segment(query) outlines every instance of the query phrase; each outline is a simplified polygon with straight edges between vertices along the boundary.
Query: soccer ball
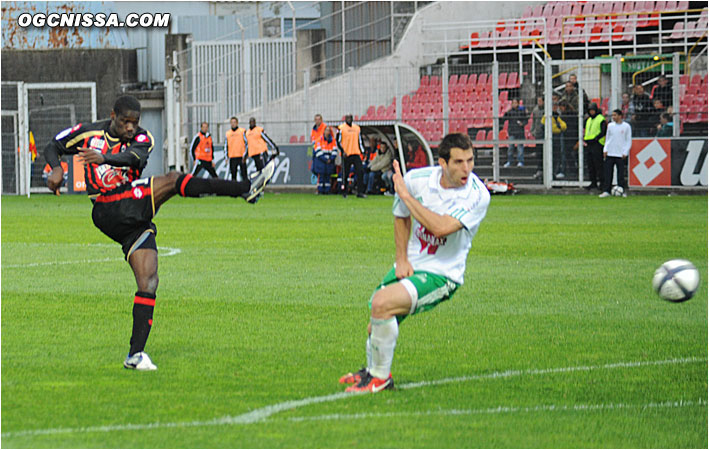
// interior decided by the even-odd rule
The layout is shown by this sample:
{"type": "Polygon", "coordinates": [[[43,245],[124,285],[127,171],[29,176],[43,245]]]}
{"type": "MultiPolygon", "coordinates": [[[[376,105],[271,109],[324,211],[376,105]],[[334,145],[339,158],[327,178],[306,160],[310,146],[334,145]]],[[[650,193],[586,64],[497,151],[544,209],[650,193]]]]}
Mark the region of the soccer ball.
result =
{"type": "Polygon", "coordinates": [[[663,263],[655,272],[652,283],[654,289],[662,299],[672,302],[682,302],[690,299],[696,293],[699,283],[699,272],[693,264],[687,260],[675,259],[663,263]]]}
{"type": "Polygon", "coordinates": [[[613,196],[617,196],[619,197],[623,195],[624,194],[624,190],[622,186],[615,186],[611,189],[611,193],[613,196]]]}

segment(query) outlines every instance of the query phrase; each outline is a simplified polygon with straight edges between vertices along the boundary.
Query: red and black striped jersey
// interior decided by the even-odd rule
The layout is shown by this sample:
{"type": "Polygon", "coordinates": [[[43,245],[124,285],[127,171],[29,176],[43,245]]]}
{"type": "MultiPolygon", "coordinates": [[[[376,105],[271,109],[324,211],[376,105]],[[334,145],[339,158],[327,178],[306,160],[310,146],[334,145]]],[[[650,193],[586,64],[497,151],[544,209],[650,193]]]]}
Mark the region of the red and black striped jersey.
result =
{"type": "MultiPolygon", "coordinates": [[[[154,141],[150,132],[138,126],[133,138],[127,142],[121,142],[119,138],[115,137],[110,134],[111,119],[87,124],[80,124],[62,131],[50,142],[45,150],[45,156],[53,152],[47,152],[50,146],[54,147],[59,156],[77,154],[79,148],[90,148],[101,152],[104,157],[104,164],[84,164],[87,193],[92,197],[105,193],[123,184],[131,182],[139,178],[147,163],[149,155],[153,148],[154,141]]],[[[48,156],[48,163],[54,167],[59,166],[59,161],[50,161],[48,156]]]]}

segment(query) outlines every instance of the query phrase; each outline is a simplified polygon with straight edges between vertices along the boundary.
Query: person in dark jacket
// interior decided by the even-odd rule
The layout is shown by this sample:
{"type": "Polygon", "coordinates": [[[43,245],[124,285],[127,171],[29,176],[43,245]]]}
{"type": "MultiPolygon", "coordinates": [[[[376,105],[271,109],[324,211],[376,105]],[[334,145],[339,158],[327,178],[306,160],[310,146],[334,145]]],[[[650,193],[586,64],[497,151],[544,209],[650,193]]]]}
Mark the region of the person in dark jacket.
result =
{"type": "Polygon", "coordinates": [[[664,106],[667,107],[672,105],[672,85],[664,74],[660,75],[657,81],[657,87],[655,87],[652,98],[653,101],[657,99],[661,100],[664,106]]]}
{"type": "Polygon", "coordinates": [[[639,84],[634,86],[633,95],[631,99],[634,109],[634,114],[631,120],[631,124],[633,131],[633,135],[636,137],[647,137],[652,126],[652,117],[654,112],[654,108],[651,100],[645,91],[643,86],[639,84]]]}
{"type": "MultiPolygon", "coordinates": [[[[511,140],[525,140],[525,132],[524,127],[528,120],[528,115],[524,106],[519,105],[518,99],[512,99],[510,108],[502,117],[501,122],[508,121],[508,133],[511,140]]],[[[514,147],[517,146],[517,167],[524,167],[524,143],[517,144],[510,144],[508,148],[507,161],[503,167],[510,167],[514,154],[514,147]]]]}

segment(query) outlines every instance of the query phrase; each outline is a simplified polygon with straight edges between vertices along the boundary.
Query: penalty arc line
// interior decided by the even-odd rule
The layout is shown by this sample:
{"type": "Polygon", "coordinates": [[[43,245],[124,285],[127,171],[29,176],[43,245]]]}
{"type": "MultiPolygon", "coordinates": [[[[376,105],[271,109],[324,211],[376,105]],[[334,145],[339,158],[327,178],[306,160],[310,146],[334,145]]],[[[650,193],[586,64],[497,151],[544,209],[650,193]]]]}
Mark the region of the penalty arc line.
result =
{"type": "MultiPolygon", "coordinates": [[[[367,394],[339,392],[333,394],[283,402],[261,408],[236,416],[226,416],[204,421],[176,422],[157,422],[142,424],[123,424],[69,428],[59,428],[28,430],[12,432],[3,432],[0,436],[4,438],[13,437],[81,433],[124,431],[172,428],[204,427],[209,426],[248,424],[263,422],[271,416],[280,412],[320,403],[330,402],[345,398],[367,394]]],[[[400,385],[398,389],[410,389],[422,387],[477,380],[490,379],[503,379],[527,375],[531,376],[547,374],[579,372],[596,370],[626,368],[631,368],[691,363],[706,362],[708,358],[702,357],[686,357],[652,361],[621,362],[592,366],[582,366],[559,368],[516,370],[444,379],[427,382],[419,382],[400,385]]]]}
{"type": "MultiPolygon", "coordinates": [[[[2,268],[23,268],[56,265],[78,264],[97,263],[103,262],[124,261],[124,258],[104,258],[100,259],[75,260],[65,261],[54,261],[38,263],[33,263],[9,265],[2,265],[2,268]]],[[[176,255],[181,253],[181,249],[177,248],[163,247],[158,247],[159,250],[166,251],[166,253],[161,253],[159,256],[163,257],[176,255]]]]}

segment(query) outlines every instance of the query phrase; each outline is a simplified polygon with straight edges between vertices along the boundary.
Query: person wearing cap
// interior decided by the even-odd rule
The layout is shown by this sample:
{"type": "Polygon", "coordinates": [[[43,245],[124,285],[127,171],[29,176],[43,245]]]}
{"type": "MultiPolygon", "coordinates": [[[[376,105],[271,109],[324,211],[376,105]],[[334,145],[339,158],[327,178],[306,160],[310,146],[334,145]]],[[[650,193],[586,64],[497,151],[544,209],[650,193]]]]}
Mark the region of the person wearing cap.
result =
{"type": "Polygon", "coordinates": [[[599,189],[600,185],[603,185],[603,149],[607,129],[607,125],[604,116],[598,113],[598,107],[594,102],[588,108],[589,118],[585,121],[584,143],[584,158],[587,163],[587,166],[590,184],[586,189],[599,189]]]}

